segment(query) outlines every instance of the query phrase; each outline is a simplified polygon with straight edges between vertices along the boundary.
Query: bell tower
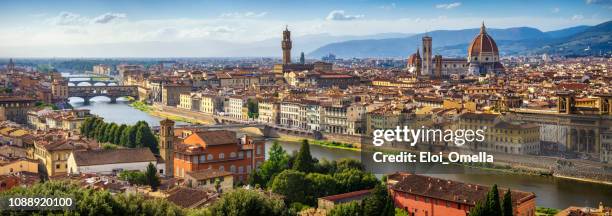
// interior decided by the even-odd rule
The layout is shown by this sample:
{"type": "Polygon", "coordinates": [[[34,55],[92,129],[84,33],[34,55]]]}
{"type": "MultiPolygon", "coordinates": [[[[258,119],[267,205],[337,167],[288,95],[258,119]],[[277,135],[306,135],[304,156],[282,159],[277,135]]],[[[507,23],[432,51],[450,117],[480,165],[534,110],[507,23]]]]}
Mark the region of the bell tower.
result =
{"type": "Polygon", "coordinates": [[[422,39],[423,53],[423,61],[422,66],[423,64],[422,75],[432,76],[432,70],[433,66],[432,65],[433,61],[432,56],[432,37],[431,37],[426,34],[422,39]]]}
{"type": "Polygon", "coordinates": [[[165,163],[165,169],[164,174],[168,177],[172,177],[174,173],[173,165],[174,157],[173,151],[174,133],[174,121],[169,119],[165,119],[160,122],[159,142],[160,156],[164,159],[165,163]]]}
{"type": "Polygon", "coordinates": [[[290,30],[289,32],[287,25],[286,28],[283,32],[283,38],[281,44],[283,53],[282,56],[282,64],[290,64],[291,62],[291,56],[292,42],[290,36],[290,30]]]}

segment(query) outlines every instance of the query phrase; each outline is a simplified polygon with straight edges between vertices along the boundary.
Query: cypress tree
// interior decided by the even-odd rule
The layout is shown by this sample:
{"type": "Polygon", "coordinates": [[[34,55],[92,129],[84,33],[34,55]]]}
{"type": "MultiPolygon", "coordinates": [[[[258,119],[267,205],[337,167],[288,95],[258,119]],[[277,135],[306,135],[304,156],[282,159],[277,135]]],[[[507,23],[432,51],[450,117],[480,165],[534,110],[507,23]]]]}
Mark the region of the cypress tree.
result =
{"type": "Polygon", "coordinates": [[[152,191],[156,191],[160,184],[160,181],[157,175],[157,170],[155,166],[151,163],[148,164],[145,174],[147,181],[147,182],[150,186],[152,190],[152,191]]]}
{"type": "Polygon", "coordinates": [[[302,140],[302,144],[297,156],[293,165],[293,169],[303,172],[307,173],[311,172],[314,168],[313,160],[310,152],[309,143],[307,139],[302,140]]]}
{"type": "Polygon", "coordinates": [[[121,124],[115,132],[114,131],[113,138],[113,144],[120,144],[121,142],[121,137],[123,133],[127,126],[125,124],[121,124]]]}
{"type": "Polygon", "coordinates": [[[498,189],[496,184],[495,183],[487,195],[487,202],[485,206],[488,213],[488,215],[501,215],[502,212],[500,202],[498,189]]]}
{"type": "Polygon", "coordinates": [[[513,216],[512,201],[511,192],[509,188],[504,195],[503,197],[502,204],[503,216],[513,216]]]}
{"type": "Polygon", "coordinates": [[[126,144],[128,144],[125,146],[132,148],[137,147],[136,142],[136,134],[138,129],[137,126],[132,126],[128,131],[128,139],[126,144]]]}
{"type": "Polygon", "coordinates": [[[92,122],[92,118],[90,117],[89,117],[85,119],[81,125],[79,129],[81,130],[79,130],[82,135],[86,135],[88,131],[89,127],[90,126],[92,122]]]}
{"type": "Polygon", "coordinates": [[[120,145],[125,146],[127,147],[129,143],[129,132],[131,128],[131,126],[126,126],[122,132],[120,139],[120,145]]]}

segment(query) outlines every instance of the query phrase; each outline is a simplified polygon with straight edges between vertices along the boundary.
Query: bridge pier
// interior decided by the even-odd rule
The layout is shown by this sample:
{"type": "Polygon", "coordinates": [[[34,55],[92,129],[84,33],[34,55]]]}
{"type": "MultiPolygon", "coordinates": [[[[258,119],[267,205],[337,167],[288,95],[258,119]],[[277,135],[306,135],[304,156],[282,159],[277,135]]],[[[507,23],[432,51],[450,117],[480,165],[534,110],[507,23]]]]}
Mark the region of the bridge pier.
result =
{"type": "Polygon", "coordinates": [[[117,98],[115,97],[110,97],[110,103],[114,103],[113,104],[117,102],[117,98]]]}
{"type": "Polygon", "coordinates": [[[83,97],[84,101],[84,105],[89,105],[90,103],[90,99],[92,98],[88,97],[83,97]]]}

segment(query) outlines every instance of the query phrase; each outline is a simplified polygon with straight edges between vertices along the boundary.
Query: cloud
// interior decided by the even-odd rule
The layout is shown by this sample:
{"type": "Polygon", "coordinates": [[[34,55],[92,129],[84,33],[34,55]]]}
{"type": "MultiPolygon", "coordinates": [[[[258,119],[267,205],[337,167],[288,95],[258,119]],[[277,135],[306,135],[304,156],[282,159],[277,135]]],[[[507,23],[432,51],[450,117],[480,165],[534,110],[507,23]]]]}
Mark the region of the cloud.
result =
{"type": "Polygon", "coordinates": [[[259,18],[264,16],[267,15],[267,12],[259,12],[261,13],[252,12],[248,11],[250,12],[246,12],[242,13],[238,12],[224,13],[219,16],[222,18],[233,18],[237,19],[250,18],[259,18]]]}
{"type": "Polygon", "coordinates": [[[612,0],[585,0],[586,4],[599,4],[608,5],[612,5],[612,0]]]}
{"type": "Polygon", "coordinates": [[[65,26],[78,25],[82,25],[87,23],[89,19],[78,14],[73,13],[63,11],[65,12],[60,12],[58,16],[54,17],[51,18],[47,20],[50,23],[56,25],[65,26]]]}
{"type": "Polygon", "coordinates": [[[554,13],[556,13],[560,12],[560,8],[556,7],[552,9],[553,14],[554,13]]]}
{"type": "Polygon", "coordinates": [[[439,4],[435,5],[435,8],[442,9],[451,9],[461,6],[461,2],[455,2],[453,3],[443,4],[439,4]]]}
{"type": "Polygon", "coordinates": [[[114,13],[108,12],[93,18],[86,17],[79,14],[63,11],[65,12],[60,12],[57,16],[46,19],[47,23],[54,25],[63,26],[80,26],[90,24],[105,24],[113,21],[114,20],[125,18],[127,17],[126,14],[120,13],[114,13]]]}
{"type": "Polygon", "coordinates": [[[390,3],[392,4],[388,4],[379,6],[379,8],[387,10],[395,9],[396,8],[396,4],[394,3],[390,3]]]}
{"type": "Polygon", "coordinates": [[[112,13],[108,12],[108,13],[103,14],[92,19],[93,24],[94,23],[101,24],[105,24],[117,19],[127,18],[126,14],[120,13],[112,13]]]}
{"type": "Polygon", "coordinates": [[[577,15],[573,15],[571,19],[571,20],[575,21],[584,19],[584,16],[579,14],[575,14],[577,15]]]}
{"type": "Polygon", "coordinates": [[[345,11],[343,10],[334,10],[330,12],[326,18],[326,20],[333,21],[342,21],[359,19],[364,17],[364,15],[351,15],[345,14],[345,11]]]}

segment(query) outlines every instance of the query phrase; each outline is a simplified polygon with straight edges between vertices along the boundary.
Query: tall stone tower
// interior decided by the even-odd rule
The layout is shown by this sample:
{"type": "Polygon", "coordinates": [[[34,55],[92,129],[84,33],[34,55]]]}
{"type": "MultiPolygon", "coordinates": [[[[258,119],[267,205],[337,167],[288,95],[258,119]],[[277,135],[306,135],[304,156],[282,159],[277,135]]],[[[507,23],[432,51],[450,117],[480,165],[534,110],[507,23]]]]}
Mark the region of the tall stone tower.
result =
{"type": "Polygon", "coordinates": [[[15,65],[12,58],[8,60],[10,61],[9,62],[7,66],[6,65],[7,69],[7,72],[12,73],[13,73],[15,69],[15,65]]]}
{"type": "Polygon", "coordinates": [[[430,36],[426,35],[422,38],[423,50],[423,67],[422,74],[425,75],[431,75],[432,73],[432,39],[430,36]]]}
{"type": "Polygon", "coordinates": [[[283,38],[281,44],[283,53],[282,58],[282,63],[285,64],[290,64],[291,62],[291,54],[292,42],[290,36],[290,30],[289,32],[287,25],[286,28],[283,32],[283,38]]]}
{"type": "Polygon", "coordinates": [[[159,146],[160,152],[160,156],[164,159],[165,163],[165,169],[164,174],[168,177],[172,177],[174,173],[173,164],[174,156],[173,151],[174,133],[173,129],[174,125],[174,121],[169,119],[165,119],[160,122],[159,146]]]}

